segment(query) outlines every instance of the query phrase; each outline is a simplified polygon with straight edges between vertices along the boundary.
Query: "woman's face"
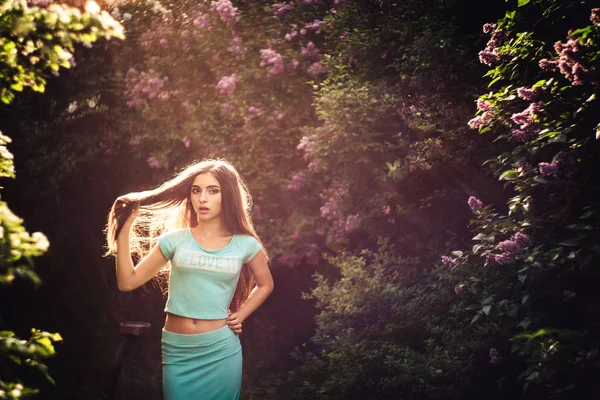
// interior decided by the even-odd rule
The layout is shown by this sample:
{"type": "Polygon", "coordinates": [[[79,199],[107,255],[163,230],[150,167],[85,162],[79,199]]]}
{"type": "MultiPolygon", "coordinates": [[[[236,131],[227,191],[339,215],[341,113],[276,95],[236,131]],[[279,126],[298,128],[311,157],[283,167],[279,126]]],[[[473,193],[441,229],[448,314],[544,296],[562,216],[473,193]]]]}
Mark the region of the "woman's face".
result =
{"type": "Polygon", "coordinates": [[[192,206],[198,217],[198,222],[206,222],[222,216],[222,195],[220,183],[212,173],[203,173],[196,176],[192,184],[190,195],[192,206]]]}

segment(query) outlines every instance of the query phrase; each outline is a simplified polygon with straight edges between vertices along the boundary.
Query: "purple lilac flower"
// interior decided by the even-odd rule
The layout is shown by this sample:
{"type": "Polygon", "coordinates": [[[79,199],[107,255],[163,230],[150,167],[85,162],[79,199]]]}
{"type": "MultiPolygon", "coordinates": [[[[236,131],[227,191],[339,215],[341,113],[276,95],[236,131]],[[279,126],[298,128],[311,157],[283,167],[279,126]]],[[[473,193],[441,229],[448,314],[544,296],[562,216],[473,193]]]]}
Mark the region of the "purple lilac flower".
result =
{"type": "Polygon", "coordinates": [[[47,7],[55,1],[52,0],[27,0],[26,2],[27,6],[32,8],[35,7],[43,8],[47,7]]]}
{"type": "Polygon", "coordinates": [[[128,99],[127,104],[129,107],[141,109],[147,107],[147,100],[156,98],[164,100],[165,94],[166,92],[168,97],[175,92],[168,92],[164,89],[168,83],[168,77],[161,78],[154,70],[138,73],[135,69],[131,68],[126,75],[126,87],[125,94],[128,99]]]}
{"type": "Polygon", "coordinates": [[[292,41],[298,34],[298,32],[294,27],[290,32],[286,34],[284,38],[288,41],[292,41]]]}
{"type": "Polygon", "coordinates": [[[464,293],[464,284],[458,284],[460,285],[456,285],[454,289],[456,295],[458,296],[462,296],[464,293]]]}
{"type": "Polygon", "coordinates": [[[146,159],[147,165],[151,168],[159,168],[161,167],[161,163],[160,162],[156,156],[152,155],[146,159]]]}
{"type": "Polygon", "coordinates": [[[489,351],[490,363],[495,364],[499,364],[502,360],[500,354],[497,349],[491,347],[489,351]]]}
{"type": "Polygon", "coordinates": [[[185,136],[185,137],[181,139],[183,144],[185,148],[189,148],[191,143],[191,139],[190,141],[189,137],[185,136]]]}
{"type": "Polygon", "coordinates": [[[222,117],[227,115],[234,111],[235,107],[232,105],[228,103],[223,103],[222,105],[221,103],[219,110],[222,117]]]}
{"type": "Polygon", "coordinates": [[[260,66],[263,67],[271,66],[272,68],[267,73],[272,76],[276,75],[284,71],[283,59],[281,55],[275,51],[271,49],[260,49],[260,55],[261,59],[260,66]]]}
{"type": "Polygon", "coordinates": [[[507,264],[515,260],[507,253],[502,253],[500,254],[493,254],[493,258],[495,262],[502,265],[507,264]]]}
{"type": "Polygon", "coordinates": [[[302,57],[310,59],[314,59],[319,60],[321,57],[319,51],[319,49],[315,46],[313,42],[311,40],[302,50],[300,54],[302,57]]]}
{"type": "Polygon", "coordinates": [[[517,169],[520,174],[522,174],[532,166],[526,161],[522,159],[517,163],[517,169]]]}
{"type": "Polygon", "coordinates": [[[292,182],[286,187],[290,190],[295,191],[299,191],[304,187],[305,183],[305,178],[304,174],[301,172],[292,177],[292,182]]]}
{"type": "Polygon", "coordinates": [[[232,5],[231,0],[218,0],[211,3],[211,9],[217,12],[220,18],[224,23],[228,23],[237,20],[237,13],[238,9],[232,5]]]}
{"type": "Polygon", "coordinates": [[[319,248],[317,244],[314,243],[310,245],[310,246],[305,254],[305,257],[308,264],[313,266],[318,264],[320,257],[320,253],[319,248]]]}
{"type": "Polygon", "coordinates": [[[529,246],[530,242],[530,238],[527,234],[520,232],[516,232],[511,239],[512,240],[518,244],[521,248],[529,246]]]}
{"type": "Polygon", "coordinates": [[[195,27],[202,29],[206,29],[210,27],[211,20],[209,15],[201,12],[199,12],[193,20],[192,23],[195,27]]]}
{"type": "Polygon", "coordinates": [[[295,59],[292,59],[288,64],[288,70],[293,71],[300,65],[299,61],[295,59]]]}
{"type": "Polygon", "coordinates": [[[312,22],[307,23],[304,25],[304,29],[308,31],[313,31],[316,35],[320,34],[321,27],[323,26],[324,22],[320,20],[315,20],[312,22]]]}
{"type": "Polygon", "coordinates": [[[391,207],[388,205],[386,205],[382,207],[382,211],[385,216],[389,216],[391,212],[391,207]]]}
{"type": "MultiPolygon", "coordinates": [[[[227,51],[231,53],[239,56],[243,55],[242,39],[241,38],[236,36],[237,37],[233,37],[227,49],[227,51]]],[[[241,59],[243,58],[239,58],[237,59],[241,59]]]]}
{"type": "Polygon", "coordinates": [[[308,153],[312,151],[314,144],[308,136],[303,136],[300,141],[300,142],[297,146],[298,151],[299,150],[303,150],[308,153]]]}
{"type": "MultiPolygon", "coordinates": [[[[554,47],[559,57],[557,63],[559,71],[575,86],[582,85],[587,81],[589,77],[592,77],[593,71],[585,65],[583,64],[585,57],[590,51],[589,47],[576,38],[571,37],[565,43],[558,41],[555,43],[554,47]]],[[[592,80],[591,83],[597,85],[598,81],[592,80]]]]}
{"type": "Polygon", "coordinates": [[[558,154],[551,163],[542,162],[538,164],[539,169],[541,174],[547,176],[551,176],[558,177],[567,174],[570,162],[568,158],[563,154],[558,154]]]}
{"type": "Polygon", "coordinates": [[[558,166],[555,162],[549,163],[544,162],[540,162],[538,165],[540,173],[543,175],[548,176],[554,176],[554,177],[558,176],[559,172],[559,168],[558,166]]]}
{"type": "Polygon", "coordinates": [[[254,106],[250,106],[248,109],[248,112],[246,118],[245,116],[245,121],[247,122],[253,119],[261,117],[263,115],[263,111],[259,108],[254,106]]]}
{"type": "Polygon", "coordinates": [[[318,75],[324,72],[325,71],[325,67],[319,62],[315,62],[308,67],[307,72],[312,75],[318,75]]]}
{"type": "Polygon", "coordinates": [[[332,199],[330,199],[324,204],[320,208],[320,213],[321,217],[331,220],[337,217],[338,213],[339,206],[337,202],[333,197],[332,199]]]}
{"type": "Polygon", "coordinates": [[[471,208],[473,212],[477,212],[481,211],[483,207],[483,203],[480,200],[473,196],[470,196],[468,200],[468,204],[470,208],[471,208]]]}
{"type": "Polygon", "coordinates": [[[523,254],[525,248],[530,245],[530,239],[528,235],[522,232],[518,232],[509,239],[498,243],[497,248],[501,253],[491,255],[496,263],[501,264],[507,264],[513,262],[523,254]]]}
{"type": "Polygon", "coordinates": [[[236,75],[234,72],[232,75],[223,77],[216,85],[217,89],[219,89],[220,93],[227,95],[232,95],[235,90],[236,86],[236,75]]]}
{"type": "Polygon", "coordinates": [[[489,112],[485,112],[481,114],[468,121],[468,126],[473,129],[477,129],[484,126],[488,126],[491,122],[493,115],[493,114],[489,112]]]}
{"type": "Polygon", "coordinates": [[[512,131],[512,136],[516,141],[524,143],[534,139],[537,135],[538,134],[534,131],[530,130],[525,130],[517,129],[512,131]]]}
{"type": "Polygon", "coordinates": [[[532,118],[533,115],[540,113],[542,107],[540,102],[533,102],[523,111],[519,113],[516,113],[511,116],[511,120],[516,124],[520,125],[520,129],[513,130],[512,134],[515,140],[521,142],[525,142],[534,139],[539,134],[537,123],[532,118]]]}
{"type": "Polygon", "coordinates": [[[493,111],[493,109],[492,105],[491,105],[480,98],[478,98],[477,101],[477,108],[482,111],[493,111]]]}
{"type": "Polygon", "coordinates": [[[541,69],[549,71],[552,71],[556,69],[558,65],[558,62],[546,59],[542,59],[539,61],[539,65],[541,69]]]}
{"type": "Polygon", "coordinates": [[[600,8],[593,8],[591,11],[590,21],[595,24],[600,24],[600,8]]]}
{"type": "MultiPolygon", "coordinates": [[[[321,169],[320,166],[319,162],[316,160],[312,160],[309,162],[308,169],[312,172],[320,172],[321,169]]],[[[306,155],[305,156],[306,158],[306,155]]]]}
{"type": "Polygon", "coordinates": [[[515,124],[522,125],[532,122],[531,117],[529,110],[530,109],[527,109],[519,113],[514,113],[511,117],[511,119],[515,124]]]}
{"type": "Polygon", "coordinates": [[[511,254],[516,254],[520,252],[521,247],[514,241],[509,239],[498,243],[497,248],[499,250],[504,253],[511,254]]]}
{"type": "Polygon", "coordinates": [[[443,264],[453,269],[457,264],[456,259],[455,261],[452,257],[446,256],[445,255],[441,257],[441,260],[443,264]]]}
{"type": "Polygon", "coordinates": [[[533,89],[522,87],[521,87],[517,89],[517,96],[527,101],[533,101],[537,95],[538,89],[533,89]]]}
{"type": "Polygon", "coordinates": [[[498,48],[501,44],[502,40],[505,35],[500,31],[496,28],[498,27],[494,24],[485,24],[483,30],[487,33],[493,34],[487,44],[485,49],[479,52],[479,58],[480,62],[485,64],[491,66],[498,62],[502,56],[498,54],[498,48]]]}
{"type": "Polygon", "coordinates": [[[274,16],[282,16],[290,12],[294,9],[294,5],[293,1],[288,3],[278,3],[271,6],[273,11],[274,16]]]}
{"type": "Polygon", "coordinates": [[[292,239],[296,241],[297,240],[300,238],[300,233],[301,233],[300,229],[296,229],[292,235],[291,236],[292,239]]]}
{"type": "Polygon", "coordinates": [[[487,23],[483,25],[483,32],[487,34],[488,34],[495,30],[497,26],[498,25],[494,24],[487,23]]]}
{"type": "Polygon", "coordinates": [[[486,259],[485,263],[489,265],[489,264],[493,264],[496,263],[495,256],[495,254],[491,253],[490,253],[486,255],[486,259]]]}
{"type": "Polygon", "coordinates": [[[486,48],[478,53],[479,58],[480,62],[489,66],[491,66],[496,63],[499,59],[499,57],[496,49],[492,49],[486,48]]]}
{"type": "Polygon", "coordinates": [[[361,219],[359,215],[355,214],[356,215],[351,215],[346,218],[345,227],[345,231],[347,232],[351,232],[359,228],[360,227],[361,219]]]}

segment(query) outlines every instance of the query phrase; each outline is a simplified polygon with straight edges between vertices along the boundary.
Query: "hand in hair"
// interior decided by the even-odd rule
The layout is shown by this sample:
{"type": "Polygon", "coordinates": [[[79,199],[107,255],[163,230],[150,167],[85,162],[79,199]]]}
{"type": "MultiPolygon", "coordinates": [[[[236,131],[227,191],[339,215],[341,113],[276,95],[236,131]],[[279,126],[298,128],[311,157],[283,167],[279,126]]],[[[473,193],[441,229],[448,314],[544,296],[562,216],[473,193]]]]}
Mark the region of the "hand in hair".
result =
{"type": "Polygon", "coordinates": [[[135,197],[135,193],[121,196],[116,199],[113,206],[113,217],[115,220],[115,238],[122,232],[122,228],[126,226],[129,228],[139,213],[140,204],[135,197]]]}
{"type": "Polygon", "coordinates": [[[126,207],[132,204],[139,202],[138,198],[137,193],[128,193],[130,194],[123,195],[118,197],[115,201],[116,205],[120,207],[126,207]]]}

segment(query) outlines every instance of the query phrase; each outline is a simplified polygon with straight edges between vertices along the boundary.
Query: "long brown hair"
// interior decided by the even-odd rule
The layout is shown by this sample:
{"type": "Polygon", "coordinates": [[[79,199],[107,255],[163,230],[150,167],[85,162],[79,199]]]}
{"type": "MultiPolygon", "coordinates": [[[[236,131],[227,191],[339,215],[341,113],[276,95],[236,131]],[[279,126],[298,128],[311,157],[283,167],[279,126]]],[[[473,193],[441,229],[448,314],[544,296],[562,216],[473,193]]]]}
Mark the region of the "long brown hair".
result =
{"type": "MultiPolygon", "coordinates": [[[[197,226],[198,220],[190,200],[191,187],[196,175],[210,173],[220,182],[222,195],[223,218],[226,229],[233,234],[247,234],[253,236],[262,244],[253,226],[249,211],[252,205],[251,197],[245,184],[237,170],[229,163],[223,160],[205,160],[191,164],[170,180],[153,190],[130,193],[117,199],[109,212],[106,231],[107,249],[106,256],[116,255],[117,245],[117,237],[126,220],[138,203],[140,207],[139,213],[133,223],[130,239],[130,249],[133,256],[140,259],[145,255],[156,241],[156,237],[162,233],[173,229],[197,226]]],[[[232,311],[236,311],[247,298],[255,283],[254,277],[249,267],[244,263],[231,306],[232,311]]],[[[168,266],[162,272],[168,272],[168,266]]]]}

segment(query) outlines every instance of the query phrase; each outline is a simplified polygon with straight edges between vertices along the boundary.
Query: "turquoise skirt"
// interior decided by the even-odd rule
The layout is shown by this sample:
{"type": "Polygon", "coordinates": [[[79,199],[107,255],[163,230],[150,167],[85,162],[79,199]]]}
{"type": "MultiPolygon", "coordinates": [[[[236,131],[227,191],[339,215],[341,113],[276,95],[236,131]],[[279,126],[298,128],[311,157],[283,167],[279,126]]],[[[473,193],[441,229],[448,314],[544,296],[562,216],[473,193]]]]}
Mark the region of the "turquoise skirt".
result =
{"type": "Polygon", "coordinates": [[[227,326],[201,334],[180,334],[162,330],[162,341],[163,385],[164,400],[238,400],[240,395],[242,376],[242,353],[239,337],[227,326]]]}

